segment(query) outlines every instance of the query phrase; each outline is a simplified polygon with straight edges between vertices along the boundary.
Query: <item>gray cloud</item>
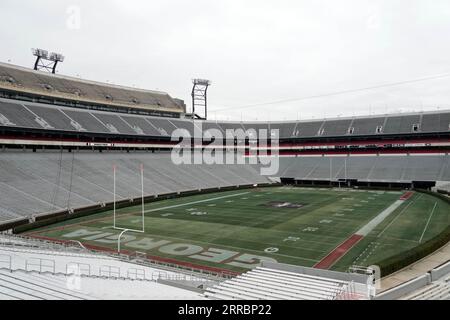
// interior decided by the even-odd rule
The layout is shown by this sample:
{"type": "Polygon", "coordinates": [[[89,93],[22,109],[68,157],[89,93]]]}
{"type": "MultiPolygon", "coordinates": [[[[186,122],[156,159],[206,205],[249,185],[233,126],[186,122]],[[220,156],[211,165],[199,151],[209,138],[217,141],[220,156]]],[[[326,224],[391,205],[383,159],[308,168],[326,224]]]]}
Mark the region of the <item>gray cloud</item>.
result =
{"type": "Polygon", "coordinates": [[[211,117],[220,119],[275,120],[402,111],[450,108],[449,78],[342,95],[245,109],[232,109],[241,106],[371,86],[450,72],[450,45],[447,40],[450,33],[450,3],[446,0],[339,0],[279,1],[199,0],[195,2],[178,0],[96,0],[60,1],[2,0],[0,4],[0,60],[26,66],[32,66],[31,47],[38,47],[61,52],[66,55],[66,61],[60,68],[61,73],[96,80],[165,91],[190,103],[189,95],[192,77],[210,78],[214,83],[210,91],[211,117]],[[81,15],[81,29],[69,29],[67,9],[72,6],[79,7],[81,15]],[[213,111],[230,108],[226,111],[213,111]]]}

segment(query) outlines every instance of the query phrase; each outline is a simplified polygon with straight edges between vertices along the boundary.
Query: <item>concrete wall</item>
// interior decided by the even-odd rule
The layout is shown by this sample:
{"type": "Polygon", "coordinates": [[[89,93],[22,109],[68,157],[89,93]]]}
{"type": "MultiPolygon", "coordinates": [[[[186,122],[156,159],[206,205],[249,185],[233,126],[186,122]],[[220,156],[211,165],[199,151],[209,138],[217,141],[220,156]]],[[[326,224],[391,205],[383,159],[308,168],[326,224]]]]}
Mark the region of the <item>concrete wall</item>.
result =
{"type": "Polygon", "coordinates": [[[431,274],[431,279],[433,282],[438,280],[443,277],[450,274],[450,261],[448,261],[448,262],[434,269],[430,272],[431,274]]]}
{"type": "Polygon", "coordinates": [[[431,274],[427,273],[391,289],[384,292],[375,297],[374,300],[395,300],[410,293],[423,287],[431,283],[431,274]]]}

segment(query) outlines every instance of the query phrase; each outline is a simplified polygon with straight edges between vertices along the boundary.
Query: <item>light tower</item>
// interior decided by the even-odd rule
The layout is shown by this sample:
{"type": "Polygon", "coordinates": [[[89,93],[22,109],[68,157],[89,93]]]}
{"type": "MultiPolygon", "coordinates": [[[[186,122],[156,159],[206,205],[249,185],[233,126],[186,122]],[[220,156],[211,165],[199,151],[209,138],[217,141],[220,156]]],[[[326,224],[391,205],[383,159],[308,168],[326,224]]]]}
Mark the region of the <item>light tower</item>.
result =
{"type": "Polygon", "coordinates": [[[205,120],[207,119],[207,91],[209,86],[211,85],[211,81],[203,79],[194,79],[193,82],[194,85],[192,91],[192,117],[205,120]],[[203,116],[196,113],[196,109],[198,110],[199,108],[204,110],[203,116]]]}
{"type": "Polygon", "coordinates": [[[46,50],[40,49],[32,49],[32,53],[36,58],[36,60],[34,66],[34,70],[41,70],[49,72],[55,74],[56,72],[56,68],[59,62],[64,62],[65,58],[62,54],[56,53],[50,53],[46,50]]]}

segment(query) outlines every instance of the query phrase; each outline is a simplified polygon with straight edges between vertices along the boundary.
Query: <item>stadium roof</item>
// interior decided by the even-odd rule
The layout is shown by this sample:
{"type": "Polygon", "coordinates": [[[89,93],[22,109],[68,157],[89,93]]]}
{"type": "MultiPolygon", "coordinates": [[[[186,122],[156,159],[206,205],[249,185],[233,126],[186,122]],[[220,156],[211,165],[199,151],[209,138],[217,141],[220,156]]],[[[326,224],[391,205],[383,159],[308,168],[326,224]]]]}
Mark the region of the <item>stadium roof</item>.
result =
{"type": "Polygon", "coordinates": [[[62,75],[52,74],[40,71],[33,70],[19,66],[0,62],[0,88],[26,93],[58,98],[87,102],[126,107],[130,108],[176,112],[180,113],[185,112],[184,107],[178,100],[173,98],[167,92],[140,89],[88,80],[62,75]]]}

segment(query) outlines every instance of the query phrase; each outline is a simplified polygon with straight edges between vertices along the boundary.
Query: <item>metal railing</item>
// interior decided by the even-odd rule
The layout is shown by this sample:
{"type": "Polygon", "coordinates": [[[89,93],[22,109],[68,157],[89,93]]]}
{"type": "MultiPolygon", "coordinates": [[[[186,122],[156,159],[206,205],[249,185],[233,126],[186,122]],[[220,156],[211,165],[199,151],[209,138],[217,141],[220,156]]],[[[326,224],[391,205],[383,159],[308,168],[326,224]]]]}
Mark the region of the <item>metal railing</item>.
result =
{"type": "Polygon", "coordinates": [[[127,270],[127,278],[135,280],[146,280],[146,274],[144,269],[143,269],[132,268],[127,270]]]}
{"type": "Polygon", "coordinates": [[[119,267],[107,265],[103,265],[98,268],[98,273],[94,271],[91,265],[87,263],[74,262],[66,263],[64,271],[66,272],[56,271],[56,260],[36,258],[31,258],[25,261],[25,267],[17,267],[13,268],[13,259],[11,255],[4,254],[0,254],[0,269],[5,269],[11,271],[21,271],[29,273],[37,272],[40,273],[50,273],[54,275],[90,277],[99,277],[111,279],[137,280],[142,281],[150,281],[154,282],[160,280],[190,280],[193,278],[188,275],[172,274],[164,272],[151,272],[147,273],[145,269],[139,268],[130,268],[126,270],[126,276],[121,274],[121,271],[119,267]]]}
{"type": "Polygon", "coordinates": [[[339,291],[336,294],[334,300],[359,300],[361,297],[361,295],[356,293],[354,281],[351,281],[351,282],[341,287],[339,291]]]}
{"type": "Polygon", "coordinates": [[[12,257],[9,255],[4,254],[0,254],[0,269],[3,268],[5,268],[9,270],[12,270],[12,257]]]}
{"type": "Polygon", "coordinates": [[[137,251],[130,255],[120,254],[109,252],[105,252],[88,249],[78,242],[58,243],[48,240],[32,238],[19,235],[7,236],[11,238],[24,241],[27,244],[20,244],[12,242],[8,243],[2,243],[0,237],[0,244],[7,246],[24,250],[32,248],[32,250],[52,250],[59,255],[70,256],[78,256],[89,255],[105,259],[113,258],[125,262],[133,263],[139,265],[161,269],[172,272],[181,273],[185,276],[193,277],[210,281],[223,281],[235,277],[232,273],[211,271],[200,268],[190,267],[178,264],[161,261],[149,258],[146,253],[137,251]]]}
{"type": "Polygon", "coordinates": [[[78,275],[82,275],[91,276],[91,265],[89,264],[73,262],[70,262],[70,263],[66,265],[66,274],[69,275],[73,274],[78,275]]]}
{"type": "Polygon", "coordinates": [[[118,267],[106,265],[102,265],[104,266],[100,266],[99,271],[99,275],[100,277],[115,278],[120,278],[121,274],[120,272],[120,268],[118,267]]]}
{"type": "Polygon", "coordinates": [[[51,272],[49,273],[55,274],[56,265],[54,260],[37,258],[31,258],[26,260],[25,265],[25,270],[28,272],[32,271],[36,271],[40,273],[47,272],[51,272]],[[34,267],[38,267],[37,271],[36,269],[31,270],[29,269],[34,267]]]}

